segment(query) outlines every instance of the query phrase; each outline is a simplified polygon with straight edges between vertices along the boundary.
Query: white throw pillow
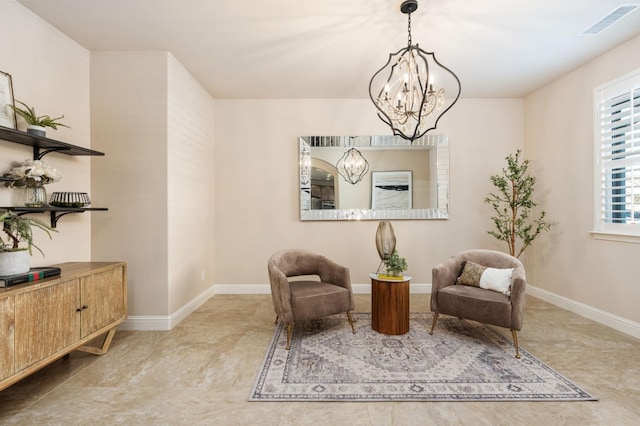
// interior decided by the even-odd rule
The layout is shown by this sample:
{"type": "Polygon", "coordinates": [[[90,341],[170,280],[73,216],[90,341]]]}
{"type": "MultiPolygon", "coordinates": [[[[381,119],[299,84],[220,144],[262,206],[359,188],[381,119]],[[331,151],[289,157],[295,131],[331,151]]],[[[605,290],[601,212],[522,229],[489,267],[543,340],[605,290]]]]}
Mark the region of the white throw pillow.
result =
{"type": "Polygon", "coordinates": [[[511,285],[513,272],[513,268],[506,269],[488,268],[482,273],[480,280],[480,287],[486,289],[496,291],[504,294],[510,296],[511,292],[511,285]]]}

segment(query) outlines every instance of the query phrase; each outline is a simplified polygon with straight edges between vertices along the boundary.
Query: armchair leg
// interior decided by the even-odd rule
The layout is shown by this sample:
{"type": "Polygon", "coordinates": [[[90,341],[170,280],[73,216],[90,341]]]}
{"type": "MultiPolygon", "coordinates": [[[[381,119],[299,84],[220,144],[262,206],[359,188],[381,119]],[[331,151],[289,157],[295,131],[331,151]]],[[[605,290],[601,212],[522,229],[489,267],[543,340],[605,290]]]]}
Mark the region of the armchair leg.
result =
{"type": "Polygon", "coordinates": [[[277,325],[279,318],[276,314],[276,316],[274,324],[276,324],[277,325]]]}
{"type": "Polygon", "coordinates": [[[347,313],[348,319],[352,329],[352,333],[355,334],[354,322],[350,311],[347,311],[347,313]]]}
{"type": "Polygon", "coordinates": [[[514,345],[516,353],[515,357],[517,358],[515,359],[520,359],[521,357],[519,351],[519,347],[518,343],[517,334],[516,330],[511,330],[513,338],[514,345]]]}
{"type": "Polygon", "coordinates": [[[430,335],[433,335],[434,330],[438,319],[439,313],[437,312],[434,313],[434,318],[432,323],[431,332],[430,330],[430,335]]]}
{"type": "Polygon", "coordinates": [[[287,341],[286,350],[290,350],[291,338],[293,326],[293,324],[288,324],[287,327],[287,341]]]}

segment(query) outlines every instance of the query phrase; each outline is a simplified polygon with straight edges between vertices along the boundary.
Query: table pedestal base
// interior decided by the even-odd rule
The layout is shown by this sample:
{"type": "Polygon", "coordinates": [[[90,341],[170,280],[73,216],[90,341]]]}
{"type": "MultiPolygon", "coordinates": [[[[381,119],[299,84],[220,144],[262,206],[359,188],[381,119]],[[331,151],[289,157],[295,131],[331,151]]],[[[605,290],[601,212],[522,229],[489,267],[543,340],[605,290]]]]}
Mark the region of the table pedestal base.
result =
{"type": "Polygon", "coordinates": [[[377,332],[389,335],[401,335],[409,332],[409,305],[410,297],[409,286],[410,280],[396,281],[386,281],[371,277],[372,281],[371,315],[372,321],[372,328],[377,332]]]}

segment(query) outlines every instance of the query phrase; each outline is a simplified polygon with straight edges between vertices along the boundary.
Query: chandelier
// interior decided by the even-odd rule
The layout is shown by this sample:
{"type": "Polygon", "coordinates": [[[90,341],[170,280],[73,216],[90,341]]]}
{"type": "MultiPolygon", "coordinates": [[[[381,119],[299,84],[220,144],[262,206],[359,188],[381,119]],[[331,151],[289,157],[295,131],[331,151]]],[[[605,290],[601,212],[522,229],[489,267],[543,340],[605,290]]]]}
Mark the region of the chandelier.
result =
{"type": "Polygon", "coordinates": [[[418,7],[418,0],[405,0],[401,5],[401,11],[408,15],[408,46],[390,55],[386,64],[374,74],[369,84],[369,94],[378,111],[379,118],[392,128],[393,134],[412,141],[422,136],[430,130],[435,129],[441,116],[453,106],[460,96],[461,85],[457,75],[437,60],[433,52],[427,52],[419,48],[418,44],[412,45],[411,28],[411,15],[418,7]],[[445,98],[445,89],[449,98],[445,98]]]}
{"type": "Polygon", "coordinates": [[[337,161],[336,167],[339,174],[348,182],[352,184],[358,183],[366,174],[369,168],[369,164],[359,151],[355,148],[351,148],[337,161]]]}

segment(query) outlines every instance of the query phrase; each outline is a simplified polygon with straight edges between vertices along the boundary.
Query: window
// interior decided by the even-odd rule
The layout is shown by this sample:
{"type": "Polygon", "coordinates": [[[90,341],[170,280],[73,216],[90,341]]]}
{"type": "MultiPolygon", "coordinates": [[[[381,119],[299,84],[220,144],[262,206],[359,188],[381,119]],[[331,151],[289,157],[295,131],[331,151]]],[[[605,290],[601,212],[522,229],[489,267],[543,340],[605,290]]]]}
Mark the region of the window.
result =
{"type": "Polygon", "coordinates": [[[594,233],[640,236],[640,69],[621,78],[595,89],[594,94],[595,112],[594,116],[595,130],[594,136],[595,182],[595,204],[594,233]]]}

